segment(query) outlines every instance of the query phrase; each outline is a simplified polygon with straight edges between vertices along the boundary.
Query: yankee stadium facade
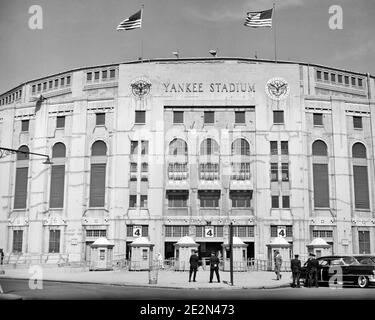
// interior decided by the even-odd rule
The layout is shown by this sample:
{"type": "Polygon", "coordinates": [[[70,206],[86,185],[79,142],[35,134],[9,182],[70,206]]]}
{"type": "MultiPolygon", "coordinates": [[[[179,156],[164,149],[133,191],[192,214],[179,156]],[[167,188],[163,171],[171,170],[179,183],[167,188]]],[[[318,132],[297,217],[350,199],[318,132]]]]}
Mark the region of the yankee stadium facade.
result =
{"type": "Polygon", "coordinates": [[[24,153],[2,154],[0,161],[0,247],[5,251],[5,262],[25,263],[34,257],[43,257],[42,261],[89,261],[91,244],[99,237],[106,237],[115,244],[113,253],[129,258],[131,243],[139,236],[148,238],[165,259],[175,257],[175,244],[182,236],[191,236],[199,245],[199,256],[206,257],[212,251],[220,251],[228,239],[230,222],[234,227],[234,234],[247,244],[247,258],[269,260],[275,239],[283,238],[290,247],[290,252],[305,256],[314,238],[324,239],[331,254],[375,253],[375,190],[374,186],[375,78],[370,75],[312,64],[235,58],[189,58],[183,59],[156,59],[77,69],[26,82],[0,96],[0,147],[49,155],[53,164],[45,164],[43,157],[24,153]],[[46,99],[38,104],[41,95],[46,99]]]}

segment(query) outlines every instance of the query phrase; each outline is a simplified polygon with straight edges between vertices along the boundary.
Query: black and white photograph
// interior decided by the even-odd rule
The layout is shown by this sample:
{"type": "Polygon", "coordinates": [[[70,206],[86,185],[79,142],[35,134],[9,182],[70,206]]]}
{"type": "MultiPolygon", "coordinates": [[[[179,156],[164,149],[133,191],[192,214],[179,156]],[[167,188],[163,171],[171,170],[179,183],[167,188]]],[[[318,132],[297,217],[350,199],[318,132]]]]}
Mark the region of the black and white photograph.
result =
{"type": "Polygon", "coordinates": [[[0,0],[0,305],[9,306],[86,301],[92,306],[103,301],[116,301],[119,307],[126,306],[129,319],[169,319],[207,317],[238,319],[249,314],[246,305],[261,302],[264,311],[276,302],[291,305],[283,311],[293,313],[293,301],[315,302],[346,301],[369,302],[375,297],[375,0],[107,0],[0,0]]]}

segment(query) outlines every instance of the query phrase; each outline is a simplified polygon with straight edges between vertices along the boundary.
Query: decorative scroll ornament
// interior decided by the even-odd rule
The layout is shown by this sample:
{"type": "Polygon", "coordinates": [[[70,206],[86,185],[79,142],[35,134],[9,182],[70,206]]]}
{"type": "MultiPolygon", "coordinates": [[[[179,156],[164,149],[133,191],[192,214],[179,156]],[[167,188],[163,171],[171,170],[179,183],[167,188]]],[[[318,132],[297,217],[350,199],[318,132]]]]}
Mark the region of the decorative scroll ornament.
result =
{"type": "Polygon", "coordinates": [[[282,100],[286,98],[289,94],[290,90],[290,88],[287,82],[282,78],[272,78],[267,82],[266,87],[265,89],[267,94],[271,99],[276,100],[282,100]]]}
{"type": "Polygon", "coordinates": [[[142,80],[138,80],[132,83],[131,84],[132,89],[132,93],[140,99],[141,99],[148,94],[149,94],[151,87],[151,83],[141,79],[142,80]]]}

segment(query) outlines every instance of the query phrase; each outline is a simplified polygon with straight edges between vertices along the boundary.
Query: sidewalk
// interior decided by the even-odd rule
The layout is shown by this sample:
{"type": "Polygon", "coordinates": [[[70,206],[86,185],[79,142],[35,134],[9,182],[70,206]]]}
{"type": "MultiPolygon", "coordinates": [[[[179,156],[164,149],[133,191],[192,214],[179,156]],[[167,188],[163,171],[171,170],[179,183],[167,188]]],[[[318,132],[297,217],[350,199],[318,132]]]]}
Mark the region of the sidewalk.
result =
{"type": "MultiPolygon", "coordinates": [[[[149,284],[149,271],[127,271],[123,270],[107,271],[77,271],[73,272],[63,268],[43,268],[43,280],[50,281],[103,284],[132,286],[174,288],[195,289],[213,289],[217,288],[230,289],[253,288],[253,289],[268,288],[289,287],[291,280],[291,273],[286,272],[282,273],[282,280],[276,280],[276,276],[274,272],[261,271],[239,272],[234,272],[234,286],[229,286],[230,278],[230,272],[220,271],[221,283],[217,283],[214,275],[213,283],[209,283],[209,271],[198,270],[196,278],[197,282],[188,282],[189,273],[187,271],[183,272],[166,270],[159,270],[157,284],[149,284]]],[[[27,269],[6,269],[4,274],[0,274],[0,285],[2,278],[29,279],[30,274],[27,269]]]]}

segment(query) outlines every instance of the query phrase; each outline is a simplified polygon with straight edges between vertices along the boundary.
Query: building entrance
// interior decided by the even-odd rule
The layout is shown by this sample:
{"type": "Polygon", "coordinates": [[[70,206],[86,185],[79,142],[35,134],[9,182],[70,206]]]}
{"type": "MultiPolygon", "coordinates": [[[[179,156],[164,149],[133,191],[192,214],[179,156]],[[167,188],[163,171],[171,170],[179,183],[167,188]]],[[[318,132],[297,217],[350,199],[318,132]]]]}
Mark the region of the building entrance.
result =
{"type": "Polygon", "coordinates": [[[165,242],[164,251],[164,259],[167,259],[174,258],[174,252],[175,248],[174,244],[177,242],[165,242]]]}
{"type": "Polygon", "coordinates": [[[222,246],[223,242],[196,242],[199,244],[198,251],[199,259],[205,258],[209,258],[211,254],[211,252],[215,252],[220,257],[222,257],[223,248],[222,246]]]}
{"type": "Polygon", "coordinates": [[[244,242],[248,245],[247,248],[247,259],[255,258],[254,242],[244,242]]]}

